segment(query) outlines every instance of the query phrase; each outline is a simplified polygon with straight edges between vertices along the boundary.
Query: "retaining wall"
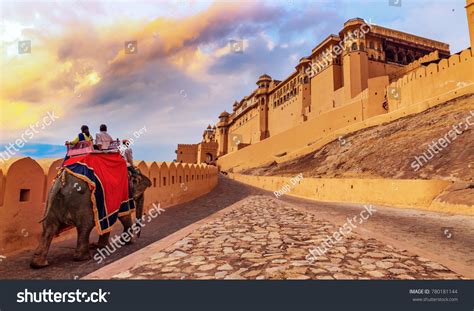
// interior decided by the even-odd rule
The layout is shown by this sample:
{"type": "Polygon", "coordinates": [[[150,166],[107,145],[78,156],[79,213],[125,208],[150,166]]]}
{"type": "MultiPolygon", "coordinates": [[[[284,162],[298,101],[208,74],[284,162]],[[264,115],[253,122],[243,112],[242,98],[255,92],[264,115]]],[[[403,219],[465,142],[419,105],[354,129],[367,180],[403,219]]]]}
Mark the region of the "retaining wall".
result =
{"type": "Polygon", "coordinates": [[[277,198],[281,195],[289,195],[319,201],[385,205],[409,208],[411,207],[439,212],[467,215],[474,215],[474,208],[470,206],[447,204],[434,200],[453,182],[442,180],[412,180],[390,179],[348,179],[314,178],[281,177],[277,176],[255,176],[229,173],[228,177],[241,182],[273,192],[278,191],[277,198]]]}
{"type": "MultiPolygon", "coordinates": [[[[62,159],[42,159],[36,161],[28,157],[11,159],[0,165],[0,254],[6,253],[28,248],[34,248],[41,233],[41,225],[39,221],[43,216],[46,199],[53,180],[62,162],[62,159]]],[[[164,208],[192,200],[212,190],[217,185],[218,173],[216,167],[202,164],[187,164],[168,162],[149,162],[139,161],[137,165],[142,173],[150,178],[152,186],[145,191],[145,212],[155,203],[164,208]]],[[[63,234],[76,234],[74,230],[63,234]]]]}

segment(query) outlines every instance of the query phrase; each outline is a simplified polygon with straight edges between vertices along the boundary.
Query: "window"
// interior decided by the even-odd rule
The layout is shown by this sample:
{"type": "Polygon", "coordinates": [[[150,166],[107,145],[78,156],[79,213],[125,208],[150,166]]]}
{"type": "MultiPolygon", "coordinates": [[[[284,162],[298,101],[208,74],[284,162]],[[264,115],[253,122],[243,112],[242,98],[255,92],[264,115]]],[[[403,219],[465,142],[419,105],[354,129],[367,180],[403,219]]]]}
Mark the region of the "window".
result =
{"type": "Polygon", "coordinates": [[[358,47],[357,48],[357,44],[355,41],[353,44],[352,42],[351,49],[352,51],[356,51],[358,47]]]}
{"type": "Polygon", "coordinates": [[[20,194],[19,201],[22,202],[28,202],[30,199],[30,189],[20,189],[20,194]]]}
{"type": "Polygon", "coordinates": [[[171,179],[173,185],[175,182],[175,176],[172,176],[172,181],[171,179]]]}
{"type": "Polygon", "coordinates": [[[166,186],[166,177],[163,177],[163,186],[166,186]]]}
{"type": "Polygon", "coordinates": [[[156,178],[153,178],[153,187],[156,188],[156,178]]]}

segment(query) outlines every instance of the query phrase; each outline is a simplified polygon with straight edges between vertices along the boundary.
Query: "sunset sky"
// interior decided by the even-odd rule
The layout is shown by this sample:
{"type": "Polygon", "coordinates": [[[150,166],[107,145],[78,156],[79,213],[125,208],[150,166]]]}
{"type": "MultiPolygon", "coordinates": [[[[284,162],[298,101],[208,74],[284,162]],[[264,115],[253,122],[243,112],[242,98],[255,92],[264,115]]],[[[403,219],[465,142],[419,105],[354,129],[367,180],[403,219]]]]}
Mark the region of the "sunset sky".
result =
{"type": "Polygon", "coordinates": [[[300,58],[309,54],[313,48],[330,33],[337,33],[348,18],[361,17],[373,23],[449,43],[452,54],[468,47],[469,37],[463,0],[429,1],[402,0],[402,7],[389,6],[389,0],[365,1],[224,1],[220,2],[189,0],[151,1],[77,1],[1,1],[1,22],[0,29],[1,51],[0,98],[0,147],[13,142],[28,128],[53,111],[60,118],[37,132],[17,154],[37,157],[60,157],[64,155],[64,141],[73,139],[82,124],[87,124],[95,135],[101,122],[107,124],[112,137],[133,137],[133,132],[145,127],[148,131],[135,140],[133,148],[136,159],[163,161],[173,161],[177,143],[198,143],[206,126],[215,123],[220,112],[232,109],[232,103],[251,92],[259,75],[266,73],[277,79],[284,79],[294,68],[300,58]],[[244,53],[232,53],[228,40],[244,40],[244,53]],[[137,54],[127,54],[124,49],[125,41],[137,41],[137,54]],[[19,54],[18,41],[31,40],[31,52],[19,54]]]}

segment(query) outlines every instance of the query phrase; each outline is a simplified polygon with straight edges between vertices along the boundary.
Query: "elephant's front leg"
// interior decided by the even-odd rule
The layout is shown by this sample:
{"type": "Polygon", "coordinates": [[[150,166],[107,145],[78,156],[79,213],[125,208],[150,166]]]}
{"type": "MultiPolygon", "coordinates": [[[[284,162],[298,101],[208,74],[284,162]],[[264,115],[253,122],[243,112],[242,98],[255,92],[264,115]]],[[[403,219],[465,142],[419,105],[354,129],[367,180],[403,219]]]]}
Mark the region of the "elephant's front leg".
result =
{"type": "Polygon", "coordinates": [[[124,242],[126,245],[134,243],[136,239],[133,233],[133,229],[132,227],[133,223],[131,215],[125,215],[127,216],[122,216],[119,218],[124,228],[122,236],[120,237],[124,242]],[[126,237],[123,236],[126,235],[126,237]]]}
{"type": "Polygon", "coordinates": [[[77,244],[73,259],[76,261],[80,261],[87,260],[91,258],[91,255],[89,251],[89,237],[90,233],[94,226],[93,225],[82,226],[78,226],[77,229],[77,244]]]}

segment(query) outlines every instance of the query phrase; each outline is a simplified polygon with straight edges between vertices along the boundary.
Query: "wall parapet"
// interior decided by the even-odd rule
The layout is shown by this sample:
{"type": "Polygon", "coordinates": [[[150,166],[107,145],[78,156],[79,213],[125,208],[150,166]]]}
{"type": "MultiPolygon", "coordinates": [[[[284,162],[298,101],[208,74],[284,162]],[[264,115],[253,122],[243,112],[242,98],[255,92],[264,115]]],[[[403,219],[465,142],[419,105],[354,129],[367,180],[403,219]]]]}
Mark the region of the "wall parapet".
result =
{"type": "Polygon", "coordinates": [[[441,193],[453,183],[449,181],[443,180],[397,179],[363,178],[358,179],[354,178],[341,179],[333,178],[298,178],[297,184],[291,177],[271,176],[258,176],[228,173],[228,177],[237,181],[274,192],[279,190],[282,195],[288,195],[318,201],[387,205],[395,207],[412,208],[462,215],[474,215],[474,210],[472,206],[445,204],[436,200],[441,193]]]}
{"type": "MultiPolygon", "coordinates": [[[[16,251],[36,246],[39,237],[41,233],[41,225],[39,221],[43,216],[46,199],[50,188],[63,159],[46,159],[34,160],[29,157],[11,159],[0,165],[0,254],[16,251]]],[[[218,170],[215,166],[166,162],[153,162],[137,161],[138,167],[143,174],[150,178],[152,186],[145,191],[145,213],[155,204],[159,204],[163,208],[190,201],[209,192],[218,184],[218,170]]]]}
{"type": "Polygon", "coordinates": [[[389,96],[388,100],[390,111],[429,100],[433,101],[444,94],[452,93],[454,96],[459,95],[474,84],[474,77],[472,69],[474,66],[474,59],[471,48],[468,48],[436,63],[432,63],[426,66],[421,66],[415,70],[401,77],[397,80],[389,84],[388,88],[391,92],[396,94],[396,96],[389,96]]]}

